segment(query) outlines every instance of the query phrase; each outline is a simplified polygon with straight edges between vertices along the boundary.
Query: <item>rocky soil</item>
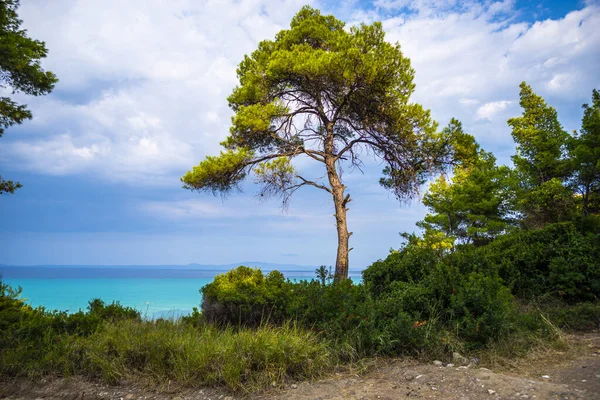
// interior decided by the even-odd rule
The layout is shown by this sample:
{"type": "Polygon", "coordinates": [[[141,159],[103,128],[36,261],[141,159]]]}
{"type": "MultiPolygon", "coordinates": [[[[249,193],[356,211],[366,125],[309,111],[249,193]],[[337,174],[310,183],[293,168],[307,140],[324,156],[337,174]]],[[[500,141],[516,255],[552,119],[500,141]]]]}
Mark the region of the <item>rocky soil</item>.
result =
{"type": "MultiPolygon", "coordinates": [[[[290,384],[285,388],[247,397],[253,400],[300,399],[382,399],[488,399],[492,400],[509,399],[555,399],[559,400],[600,399],[600,334],[577,338],[578,352],[556,353],[549,357],[518,361],[510,370],[494,371],[474,365],[459,365],[462,361],[459,356],[450,364],[438,362],[427,364],[405,359],[381,360],[363,376],[347,373],[334,374],[326,379],[314,382],[301,382],[290,384]]],[[[70,399],[74,400],[95,399],[136,400],[232,400],[240,397],[219,389],[183,390],[168,385],[152,391],[136,385],[112,387],[75,378],[38,381],[0,381],[0,398],[12,400],[70,399]]]]}

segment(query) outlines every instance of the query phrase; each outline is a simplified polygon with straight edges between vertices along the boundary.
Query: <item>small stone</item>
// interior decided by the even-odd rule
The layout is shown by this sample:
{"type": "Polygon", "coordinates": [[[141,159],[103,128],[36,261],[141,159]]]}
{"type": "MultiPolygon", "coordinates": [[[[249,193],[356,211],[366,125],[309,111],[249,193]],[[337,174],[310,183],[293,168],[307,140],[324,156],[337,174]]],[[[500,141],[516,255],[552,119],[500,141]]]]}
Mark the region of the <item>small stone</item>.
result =
{"type": "Polygon", "coordinates": [[[550,379],[550,376],[546,375],[542,375],[542,378],[546,379],[550,379]]]}
{"type": "Polygon", "coordinates": [[[443,366],[443,363],[441,361],[437,360],[433,361],[433,363],[434,365],[439,367],[443,366]]]}
{"type": "Polygon", "coordinates": [[[495,394],[497,392],[491,389],[488,389],[488,393],[491,395],[495,394]]]}
{"type": "Polygon", "coordinates": [[[134,396],[133,394],[129,394],[125,396],[125,400],[131,400],[135,397],[134,396]]]}
{"type": "Polygon", "coordinates": [[[445,366],[449,367],[453,367],[456,365],[452,363],[450,363],[445,366]]]}
{"type": "Polygon", "coordinates": [[[437,391],[437,388],[435,387],[431,387],[431,390],[436,391],[437,391]]]}
{"type": "Polygon", "coordinates": [[[457,364],[463,365],[467,365],[469,364],[469,360],[465,357],[464,357],[457,352],[454,352],[453,355],[453,361],[457,364]]]}
{"type": "Polygon", "coordinates": [[[275,381],[274,380],[271,384],[272,387],[276,387],[277,386],[277,382],[275,381]]]}
{"type": "Polygon", "coordinates": [[[415,377],[415,379],[419,379],[419,378],[423,377],[423,375],[419,375],[415,377]]]}
{"type": "Polygon", "coordinates": [[[292,389],[296,389],[299,387],[295,384],[292,384],[291,387],[292,389]]]}
{"type": "Polygon", "coordinates": [[[582,380],[581,382],[588,382],[586,380],[582,380]]]}
{"type": "Polygon", "coordinates": [[[526,399],[530,398],[529,397],[527,394],[523,394],[522,396],[521,394],[521,398],[526,399]]]}

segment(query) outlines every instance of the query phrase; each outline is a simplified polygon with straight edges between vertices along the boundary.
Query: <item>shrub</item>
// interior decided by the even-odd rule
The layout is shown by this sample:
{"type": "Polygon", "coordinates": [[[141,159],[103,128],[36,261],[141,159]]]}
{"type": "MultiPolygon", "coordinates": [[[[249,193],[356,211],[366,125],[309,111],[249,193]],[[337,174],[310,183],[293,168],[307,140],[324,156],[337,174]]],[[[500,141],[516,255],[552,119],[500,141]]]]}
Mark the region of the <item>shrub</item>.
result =
{"type": "Polygon", "coordinates": [[[276,322],[282,322],[286,316],[287,305],[291,292],[291,286],[279,271],[273,271],[265,276],[259,269],[241,266],[224,274],[216,275],[212,282],[204,286],[201,290],[203,298],[202,305],[202,314],[207,321],[211,323],[256,326],[267,319],[276,322]]]}
{"type": "Polygon", "coordinates": [[[439,251],[427,247],[423,247],[409,244],[400,250],[392,252],[386,259],[377,261],[363,271],[362,275],[364,283],[369,286],[370,292],[376,296],[390,290],[390,284],[395,281],[412,282],[418,282],[425,278],[435,267],[439,260],[439,251]]]}
{"type": "Polygon", "coordinates": [[[380,332],[386,332],[391,341],[386,347],[390,353],[431,347],[439,351],[436,340],[430,336],[433,331],[438,332],[444,337],[444,332],[453,332],[454,337],[467,343],[474,348],[484,346],[490,341],[496,340],[509,334],[511,327],[511,319],[515,314],[512,296],[509,290],[495,274],[471,271],[455,262],[457,256],[450,254],[434,260],[441,253],[408,245],[400,251],[392,254],[384,261],[375,263],[363,273],[366,286],[375,299],[376,320],[380,321],[377,328],[380,332]],[[413,260],[427,261],[419,263],[420,272],[409,268],[416,268],[410,264],[413,260]],[[427,332],[425,336],[419,334],[427,332]]]}
{"type": "Polygon", "coordinates": [[[503,236],[490,244],[478,249],[472,253],[472,258],[476,258],[488,273],[497,273],[516,296],[524,298],[547,296],[561,299],[569,303],[596,300],[600,297],[600,232],[580,232],[574,223],[558,223],[536,230],[519,230],[503,236]]]}
{"type": "Polygon", "coordinates": [[[471,273],[457,289],[456,293],[451,295],[448,320],[456,330],[457,336],[474,346],[496,340],[506,336],[511,330],[510,322],[515,310],[512,296],[508,288],[501,284],[498,278],[484,275],[480,273],[471,273]]]}
{"type": "Polygon", "coordinates": [[[88,304],[88,314],[91,315],[96,316],[103,320],[111,321],[124,320],[124,319],[141,320],[141,316],[140,312],[133,308],[127,306],[123,306],[117,301],[110,304],[106,305],[104,301],[98,298],[91,300],[88,304]]]}

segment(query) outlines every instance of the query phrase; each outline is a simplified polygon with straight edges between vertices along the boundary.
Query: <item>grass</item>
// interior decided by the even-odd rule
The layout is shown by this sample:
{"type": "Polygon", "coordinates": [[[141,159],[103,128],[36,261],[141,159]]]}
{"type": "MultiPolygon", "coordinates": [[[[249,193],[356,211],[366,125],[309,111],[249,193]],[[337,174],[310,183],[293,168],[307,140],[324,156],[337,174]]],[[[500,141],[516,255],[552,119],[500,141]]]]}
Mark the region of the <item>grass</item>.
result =
{"type": "Polygon", "coordinates": [[[3,350],[0,356],[0,367],[4,375],[23,375],[33,378],[49,374],[69,376],[80,375],[114,384],[126,381],[138,381],[158,386],[172,381],[186,387],[223,386],[234,392],[253,392],[272,385],[281,385],[289,380],[313,379],[333,367],[331,349],[322,339],[315,334],[291,324],[278,327],[264,326],[252,329],[220,329],[212,326],[194,327],[188,324],[165,321],[158,323],[129,320],[106,323],[90,336],[62,335],[41,338],[40,351],[35,351],[33,343],[26,343],[3,350]]]}

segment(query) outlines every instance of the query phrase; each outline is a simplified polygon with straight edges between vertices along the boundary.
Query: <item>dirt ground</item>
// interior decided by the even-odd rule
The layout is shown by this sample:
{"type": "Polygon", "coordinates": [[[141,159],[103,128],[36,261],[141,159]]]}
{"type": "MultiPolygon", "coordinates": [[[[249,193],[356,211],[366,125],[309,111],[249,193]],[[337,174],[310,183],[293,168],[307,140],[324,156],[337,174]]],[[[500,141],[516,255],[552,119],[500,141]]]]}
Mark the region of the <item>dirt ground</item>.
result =
{"type": "MultiPolygon", "coordinates": [[[[286,387],[245,398],[254,400],[303,399],[311,400],[340,399],[462,399],[466,400],[487,399],[493,400],[508,399],[555,399],[559,400],[600,399],[600,334],[575,337],[576,349],[563,354],[558,353],[516,362],[512,369],[494,371],[476,366],[461,366],[425,364],[405,359],[380,360],[363,376],[347,373],[338,373],[320,381],[291,383],[286,387]]],[[[75,378],[44,380],[39,382],[21,381],[0,381],[0,398],[11,400],[71,399],[76,400],[98,399],[133,400],[228,400],[242,398],[220,389],[182,390],[169,386],[151,391],[135,385],[112,387],[75,378]]]]}

